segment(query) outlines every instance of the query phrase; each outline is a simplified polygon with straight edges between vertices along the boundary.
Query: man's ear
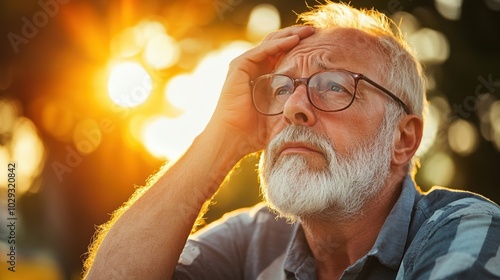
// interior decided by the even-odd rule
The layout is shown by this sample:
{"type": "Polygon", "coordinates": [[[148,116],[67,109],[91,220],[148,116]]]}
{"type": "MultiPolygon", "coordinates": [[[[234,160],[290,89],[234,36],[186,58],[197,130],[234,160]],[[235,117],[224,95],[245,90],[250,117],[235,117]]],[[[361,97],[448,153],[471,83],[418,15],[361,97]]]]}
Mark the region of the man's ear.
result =
{"type": "Polygon", "coordinates": [[[421,118],[416,115],[405,115],[400,121],[396,129],[394,137],[395,144],[391,164],[397,166],[401,166],[406,164],[410,162],[418,148],[420,144],[423,132],[423,122],[421,118]]]}

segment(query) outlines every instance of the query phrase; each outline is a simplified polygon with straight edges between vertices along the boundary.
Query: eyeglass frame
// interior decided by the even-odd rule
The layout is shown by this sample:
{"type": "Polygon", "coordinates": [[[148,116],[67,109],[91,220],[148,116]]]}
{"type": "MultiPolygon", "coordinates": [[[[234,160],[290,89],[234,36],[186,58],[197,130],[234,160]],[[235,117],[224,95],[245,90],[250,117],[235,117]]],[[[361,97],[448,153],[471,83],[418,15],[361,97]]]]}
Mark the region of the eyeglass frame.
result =
{"type": "Polygon", "coordinates": [[[345,110],[351,106],[354,102],[358,90],[357,88],[359,80],[363,80],[367,82],[378,89],[386,94],[398,103],[399,103],[407,115],[411,114],[409,107],[398,97],[390,91],[384,87],[362,74],[353,72],[347,70],[341,69],[332,69],[315,72],[307,78],[294,78],[284,74],[273,73],[260,76],[255,79],[250,81],[250,85],[252,89],[252,102],[256,110],[260,113],[267,116],[273,116],[281,114],[285,111],[283,110],[278,113],[269,114],[261,112],[257,107],[255,100],[254,85],[261,79],[272,76],[281,76],[286,77],[293,81],[293,88],[292,95],[296,89],[300,84],[304,84],[306,87],[307,96],[310,103],[313,107],[321,111],[326,112],[337,112],[345,110]],[[311,95],[309,88],[309,83],[312,77],[318,74],[325,72],[344,72],[349,74],[354,80],[354,90],[352,99],[350,103],[343,108],[335,110],[325,110],[318,107],[312,102],[311,95]]]}

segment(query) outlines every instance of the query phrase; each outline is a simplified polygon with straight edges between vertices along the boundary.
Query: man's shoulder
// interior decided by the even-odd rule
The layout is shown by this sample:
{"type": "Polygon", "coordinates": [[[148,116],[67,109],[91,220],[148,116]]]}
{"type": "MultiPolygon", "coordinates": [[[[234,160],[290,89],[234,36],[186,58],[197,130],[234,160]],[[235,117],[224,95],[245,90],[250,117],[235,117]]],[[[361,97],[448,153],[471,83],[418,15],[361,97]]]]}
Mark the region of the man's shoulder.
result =
{"type": "Polygon", "coordinates": [[[211,223],[196,234],[197,235],[204,235],[208,233],[223,230],[228,230],[234,232],[239,232],[246,235],[254,233],[262,234],[263,231],[268,231],[272,232],[280,229],[291,232],[293,226],[284,219],[280,217],[263,203],[259,203],[251,207],[242,208],[231,211],[225,214],[218,220],[211,223]]]}
{"type": "Polygon", "coordinates": [[[284,219],[280,218],[274,211],[267,207],[265,203],[259,203],[251,207],[242,208],[231,211],[223,215],[219,222],[234,223],[238,223],[242,225],[252,225],[252,226],[264,224],[269,224],[273,225],[286,224],[284,219]]]}
{"type": "Polygon", "coordinates": [[[206,279],[207,275],[212,279],[237,279],[244,274],[246,279],[256,279],[267,268],[272,264],[281,261],[281,257],[287,249],[297,227],[280,218],[262,203],[253,207],[234,210],[190,236],[182,253],[177,267],[176,276],[180,279],[186,275],[193,276],[188,279],[206,279]]]}
{"type": "Polygon", "coordinates": [[[426,219],[434,220],[440,217],[455,218],[466,215],[476,215],[481,214],[491,216],[500,217],[500,207],[490,200],[478,194],[469,191],[457,190],[441,187],[433,187],[428,192],[424,193],[422,197],[416,205],[417,211],[424,215],[426,219]]]}
{"type": "Polygon", "coordinates": [[[444,279],[473,279],[488,279],[492,276],[500,277],[500,270],[494,265],[497,261],[497,253],[499,249],[500,223],[500,207],[493,202],[477,194],[465,191],[459,191],[442,188],[434,188],[422,196],[416,205],[413,227],[415,236],[412,240],[405,255],[403,272],[406,278],[413,279],[417,278],[444,279]]]}

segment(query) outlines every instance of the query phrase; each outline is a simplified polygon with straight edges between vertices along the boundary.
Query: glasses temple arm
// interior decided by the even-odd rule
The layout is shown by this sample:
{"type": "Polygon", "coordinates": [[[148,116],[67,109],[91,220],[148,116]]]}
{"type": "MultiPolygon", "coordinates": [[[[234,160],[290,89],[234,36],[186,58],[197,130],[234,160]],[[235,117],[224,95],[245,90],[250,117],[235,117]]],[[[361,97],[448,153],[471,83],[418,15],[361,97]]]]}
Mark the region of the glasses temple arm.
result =
{"type": "Polygon", "coordinates": [[[382,86],[368,78],[364,76],[362,76],[362,79],[366,81],[380,90],[388,95],[402,106],[406,114],[410,115],[411,113],[411,112],[408,107],[401,99],[391,92],[382,86]]]}

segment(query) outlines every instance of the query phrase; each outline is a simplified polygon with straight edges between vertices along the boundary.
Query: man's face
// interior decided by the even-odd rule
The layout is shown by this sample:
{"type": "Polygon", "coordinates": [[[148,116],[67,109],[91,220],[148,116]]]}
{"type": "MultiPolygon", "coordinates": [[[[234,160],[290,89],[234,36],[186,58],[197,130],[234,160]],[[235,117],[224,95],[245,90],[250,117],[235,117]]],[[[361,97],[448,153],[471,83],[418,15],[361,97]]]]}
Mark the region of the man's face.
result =
{"type": "MultiPolygon", "coordinates": [[[[333,113],[318,111],[309,103],[305,86],[300,85],[286,103],[283,114],[267,118],[267,137],[270,142],[281,130],[290,125],[301,125],[306,126],[317,132],[324,134],[334,142],[338,153],[344,153],[349,151],[365,139],[373,139],[377,132],[384,116],[386,96],[361,81],[358,86],[358,93],[352,105],[346,110],[333,113]]],[[[286,74],[295,78],[308,77],[319,71],[333,69],[343,69],[358,73],[361,73],[384,86],[383,74],[376,67],[382,62],[373,51],[375,43],[374,39],[358,31],[350,29],[337,29],[332,31],[318,31],[313,35],[305,39],[281,59],[281,63],[277,66],[275,73],[286,74]]],[[[312,153],[309,155],[312,161],[316,154],[312,153]]],[[[302,152],[297,149],[289,152],[302,152]]]]}
{"type": "MultiPolygon", "coordinates": [[[[284,215],[290,217],[312,215],[329,210],[349,216],[359,211],[361,206],[382,187],[390,169],[393,121],[385,122],[385,128],[381,131],[385,117],[386,96],[363,82],[359,82],[357,96],[350,108],[343,111],[333,113],[318,111],[309,103],[305,85],[300,85],[287,101],[282,115],[267,118],[269,145],[261,160],[260,171],[262,186],[264,194],[271,204],[284,215]]],[[[331,31],[320,31],[304,40],[296,47],[283,57],[275,72],[288,75],[295,78],[309,77],[320,70],[343,69],[363,74],[383,85],[382,73],[378,72],[376,67],[381,62],[374,53],[375,40],[358,31],[350,29],[338,29],[331,31]]]]}

